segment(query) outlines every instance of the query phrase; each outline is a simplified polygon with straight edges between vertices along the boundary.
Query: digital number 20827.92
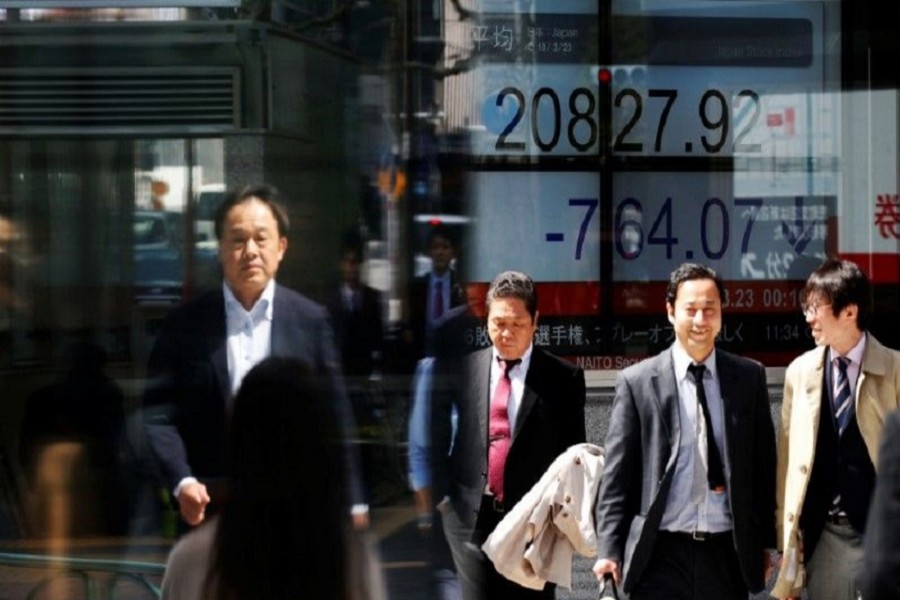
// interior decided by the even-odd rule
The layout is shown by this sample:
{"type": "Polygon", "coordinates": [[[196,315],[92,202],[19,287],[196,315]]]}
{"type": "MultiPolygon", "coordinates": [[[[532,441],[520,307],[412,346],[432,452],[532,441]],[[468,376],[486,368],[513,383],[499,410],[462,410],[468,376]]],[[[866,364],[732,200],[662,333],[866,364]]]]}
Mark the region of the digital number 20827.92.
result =
{"type": "MultiPolygon", "coordinates": [[[[549,87],[540,87],[530,100],[530,131],[533,142],[541,151],[550,152],[558,146],[565,125],[567,142],[578,152],[587,152],[593,148],[598,136],[596,95],[586,87],[574,88],[567,99],[568,114],[565,120],[562,113],[562,102],[557,91],[549,87]],[[543,125],[538,113],[549,108],[552,117],[549,124],[543,125]]],[[[614,133],[612,148],[613,152],[630,153],[644,153],[644,144],[639,138],[638,129],[645,117],[645,97],[634,88],[623,88],[613,97],[613,108],[617,112],[612,121],[623,124],[614,133]]],[[[731,127],[729,101],[721,90],[706,90],[700,97],[697,108],[699,120],[705,132],[699,139],[701,147],[709,154],[719,154],[725,146],[731,127]]],[[[526,142],[512,140],[529,109],[524,91],[512,86],[503,89],[496,97],[496,107],[503,107],[507,101],[515,103],[515,110],[498,136],[494,146],[497,151],[525,151],[526,142]]],[[[733,152],[756,153],[762,151],[759,143],[746,143],[744,139],[756,125],[761,114],[760,98],[755,91],[744,89],[735,96],[732,103],[735,111],[750,111],[749,116],[739,130],[733,132],[733,152]]],[[[648,89],[646,95],[646,101],[659,101],[663,103],[655,124],[653,152],[661,152],[669,116],[678,99],[678,89],[648,89]]]]}

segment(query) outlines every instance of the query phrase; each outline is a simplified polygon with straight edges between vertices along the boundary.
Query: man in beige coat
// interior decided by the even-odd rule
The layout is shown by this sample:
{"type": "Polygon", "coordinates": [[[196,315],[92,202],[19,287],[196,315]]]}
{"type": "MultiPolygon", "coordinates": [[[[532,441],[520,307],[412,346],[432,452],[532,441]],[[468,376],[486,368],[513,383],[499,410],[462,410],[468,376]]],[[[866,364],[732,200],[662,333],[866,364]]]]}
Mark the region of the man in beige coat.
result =
{"type": "Polygon", "coordinates": [[[829,259],[810,275],[802,294],[804,313],[817,347],[794,360],[787,368],[778,447],[776,510],[779,550],[783,553],[780,572],[772,593],[776,598],[799,598],[806,588],[809,600],[856,600],[857,594],[856,578],[862,563],[862,539],[875,480],[879,444],[885,417],[900,405],[900,353],[882,346],[866,329],[869,314],[870,288],[868,279],[854,262],[829,259]]]}

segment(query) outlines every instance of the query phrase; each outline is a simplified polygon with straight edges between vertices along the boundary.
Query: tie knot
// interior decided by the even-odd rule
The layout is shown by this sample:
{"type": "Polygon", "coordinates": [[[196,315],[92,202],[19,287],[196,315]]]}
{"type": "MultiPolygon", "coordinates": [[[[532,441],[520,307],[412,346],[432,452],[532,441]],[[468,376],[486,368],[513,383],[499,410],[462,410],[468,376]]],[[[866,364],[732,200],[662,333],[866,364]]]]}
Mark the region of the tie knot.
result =
{"type": "Polygon", "coordinates": [[[850,359],[846,357],[842,356],[838,356],[835,360],[837,365],[839,369],[842,373],[846,373],[850,363],[850,359]]]}
{"type": "Polygon", "coordinates": [[[702,381],[706,368],[704,364],[691,364],[688,366],[688,370],[693,377],[695,382],[699,382],[702,381]]]}
{"type": "Polygon", "coordinates": [[[498,356],[498,360],[501,370],[501,374],[505,375],[513,368],[520,363],[521,363],[521,359],[504,359],[498,356]]]}

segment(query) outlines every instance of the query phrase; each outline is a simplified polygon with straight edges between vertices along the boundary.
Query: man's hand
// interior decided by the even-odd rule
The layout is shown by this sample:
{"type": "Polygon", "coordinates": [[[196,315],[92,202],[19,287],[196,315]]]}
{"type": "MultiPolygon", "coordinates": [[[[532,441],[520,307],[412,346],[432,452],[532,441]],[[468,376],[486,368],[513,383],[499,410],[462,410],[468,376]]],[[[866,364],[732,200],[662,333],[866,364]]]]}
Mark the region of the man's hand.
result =
{"type": "Polygon", "coordinates": [[[763,550],[764,577],[764,581],[768,582],[775,568],[779,567],[781,562],[780,555],[776,552],[773,560],[773,553],[768,550],[763,550]]]}
{"type": "Polygon", "coordinates": [[[205,519],[205,509],[210,501],[206,486],[198,482],[192,482],[183,486],[177,498],[181,515],[184,520],[190,525],[195,526],[200,524],[205,519]]]}
{"type": "Polygon", "coordinates": [[[618,561],[602,558],[596,561],[592,569],[596,576],[598,581],[603,581],[604,575],[608,574],[612,574],[616,586],[621,586],[621,574],[618,561]]]}
{"type": "Polygon", "coordinates": [[[418,526],[420,530],[427,530],[431,528],[432,522],[432,515],[435,508],[432,504],[431,487],[425,487],[414,491],[414,495],[418,526]]]}
{"type": "Polygon", "coordinates": [[[351,515],[353,529],[358,532],[363,532],[369,529],[370,525],[370,520],[369,511],[358,512],[351,515]]]}

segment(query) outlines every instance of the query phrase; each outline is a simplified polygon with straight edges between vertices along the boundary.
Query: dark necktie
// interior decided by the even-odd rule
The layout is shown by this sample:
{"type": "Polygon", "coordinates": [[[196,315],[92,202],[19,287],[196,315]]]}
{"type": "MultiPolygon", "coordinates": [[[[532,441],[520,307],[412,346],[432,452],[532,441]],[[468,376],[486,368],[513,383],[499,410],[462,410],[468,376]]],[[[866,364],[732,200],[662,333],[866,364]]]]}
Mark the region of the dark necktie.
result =
{"type": "Polygon", "coordinates": [[[434,293],[432,307],[432,321],[439,319],[442,315],[444,311],[443,301],[442,280],[436,280],[434,283],[434,293]]]}
{"type": "Polygon", "coordinates": [[[703,377],[706,369],[705,365],[699,364],[692,364],[687,368],[694,378],[698,403],[702,413],[706,428],[707,454],[707,478],[710,489],[716,492],[723,492],[725,488],[725,481],[721,458],[716,444],[703,381],[703,377]]]}
{"type": "Polygon", "coordinates": [[[838,357],[835,359],[838,370],[838,374],[834,385],[833,400],[836,421],[839,433],[843,433],[853,413],[853,408],[852,397],[848,374],[849,359],[845,357],[838,357]]]}
{"type": "Polygon", "coordinates": [[[508,371],[522,360],[505,360],[498,357],[501,374],[492,396],[489,412],[488,488],[495,497],[502,502],[504,495],[504,470],[506,458],[511,444],[511,431],[508,416],[508,403],[511,392],[511,382],[508,371]]]}

